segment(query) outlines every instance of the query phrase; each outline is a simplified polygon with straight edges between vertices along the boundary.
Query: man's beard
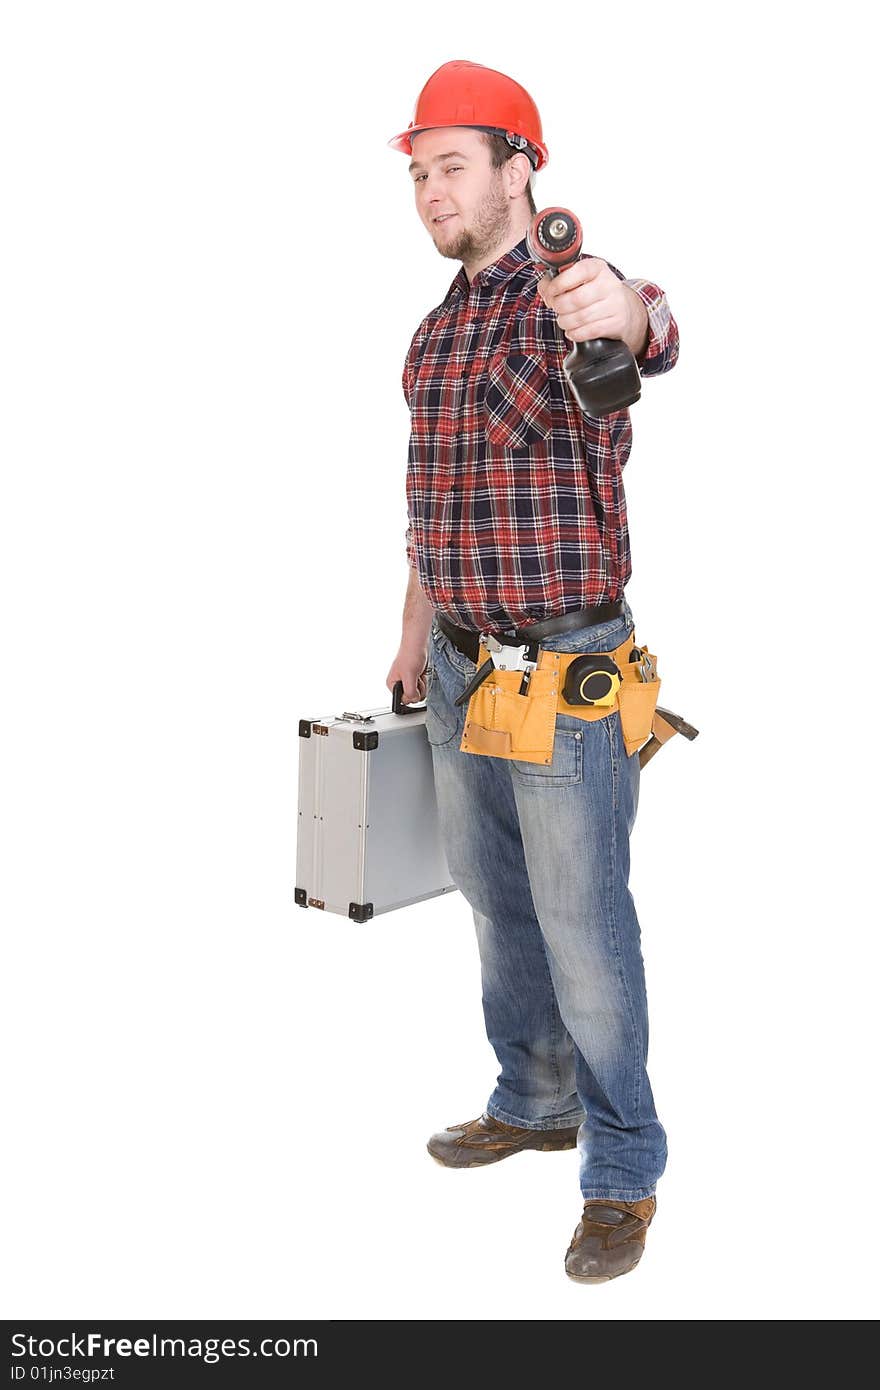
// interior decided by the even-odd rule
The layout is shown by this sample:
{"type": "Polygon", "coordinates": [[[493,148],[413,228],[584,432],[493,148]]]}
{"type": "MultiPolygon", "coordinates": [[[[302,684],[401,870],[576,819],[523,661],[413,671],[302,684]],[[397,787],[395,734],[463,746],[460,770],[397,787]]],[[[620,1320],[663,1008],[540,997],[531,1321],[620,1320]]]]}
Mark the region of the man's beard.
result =
{"type": "Polygon", "coordinates": [[[442,241],[435,240],[435,246],[442,256],[464,262],[473,262],[482,260],[501,244],[508,234],[511,222],[510,203],[499,180],[493,183],[474,214],[473,225],[442,241]]]}

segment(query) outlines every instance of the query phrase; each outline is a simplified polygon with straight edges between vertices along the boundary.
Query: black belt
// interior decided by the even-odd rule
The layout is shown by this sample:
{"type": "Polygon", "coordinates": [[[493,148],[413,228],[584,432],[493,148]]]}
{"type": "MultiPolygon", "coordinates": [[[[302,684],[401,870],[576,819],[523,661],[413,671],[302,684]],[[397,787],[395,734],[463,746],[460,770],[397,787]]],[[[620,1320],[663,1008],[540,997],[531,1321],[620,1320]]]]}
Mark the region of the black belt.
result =
{"type": "MultiPolygon", "coordinates": [[[[493,634],[510,645],[522,645],[542,638],[606,621],[619,615],[623,606],[623,599],[600,605],[587,607],[552,618],[538,621],[525,627],[493,634]]],[[[454,646],[476,664],[479,658],[479,631],[459,627],[435,609],[434,616],[438,625],[454,646]]]]}

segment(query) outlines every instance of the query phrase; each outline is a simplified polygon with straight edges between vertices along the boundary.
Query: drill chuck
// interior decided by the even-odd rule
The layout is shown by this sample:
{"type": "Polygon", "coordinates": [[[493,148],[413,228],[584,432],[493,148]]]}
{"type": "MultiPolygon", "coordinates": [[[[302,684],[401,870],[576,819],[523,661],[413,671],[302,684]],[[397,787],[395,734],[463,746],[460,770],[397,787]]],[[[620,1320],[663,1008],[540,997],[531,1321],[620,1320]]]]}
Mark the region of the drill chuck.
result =
{"type": "Polygon", "coordinates": [[[527,235],[527,248],[532,259],[546,264],[554,275],[559,268],[576,260],[581,251],[583,236],[581,225],[576,217],[566,209],[550,208],[539,214],[533,221],[527,235]]]}

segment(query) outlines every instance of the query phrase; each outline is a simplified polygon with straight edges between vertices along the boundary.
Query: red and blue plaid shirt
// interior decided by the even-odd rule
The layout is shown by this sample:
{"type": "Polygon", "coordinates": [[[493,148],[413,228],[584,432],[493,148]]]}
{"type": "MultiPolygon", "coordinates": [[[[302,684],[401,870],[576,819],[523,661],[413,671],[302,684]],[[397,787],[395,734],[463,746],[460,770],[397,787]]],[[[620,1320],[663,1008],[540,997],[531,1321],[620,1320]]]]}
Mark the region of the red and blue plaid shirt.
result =
{"type": "MultiPolygon", "coordinates": [[[[412,421],[406,488],[408,517],[406,554],[433,606],[461,626],[480,631],[500,631],[620,598],[632,573],[622,472],[631,448],[632,432],[628,409],[600,418],[582,414],[572,396],[561,364],[572,346],[535,289],[542,270],[529,258],[524,240],[469,281],[462,266],[443,302],[425,317],[413,338],[403,371],[403,386],[412,421]]],[[[662,290],[644,279],[625,280],[647,306],[650,341],[638,364],[643,377],[671,370],[678,356],[678,331],[662,290]]]]}

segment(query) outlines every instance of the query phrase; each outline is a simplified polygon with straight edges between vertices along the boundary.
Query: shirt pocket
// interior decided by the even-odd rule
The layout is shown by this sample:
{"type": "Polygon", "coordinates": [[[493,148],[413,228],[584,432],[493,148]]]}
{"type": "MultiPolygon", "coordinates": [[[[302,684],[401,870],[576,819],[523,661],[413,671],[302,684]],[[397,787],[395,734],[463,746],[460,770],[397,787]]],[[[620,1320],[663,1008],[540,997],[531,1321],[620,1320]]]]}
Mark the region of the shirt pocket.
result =
{"type": "Polygon", "coordinates": [[[540,356],[517,353],[501,353],[492,358],[489,364],[484,401],[485,433],[490,443],[505,448],[528,447],[546,438],[552,427],[552,412],[546,366],[540,356]]]}

